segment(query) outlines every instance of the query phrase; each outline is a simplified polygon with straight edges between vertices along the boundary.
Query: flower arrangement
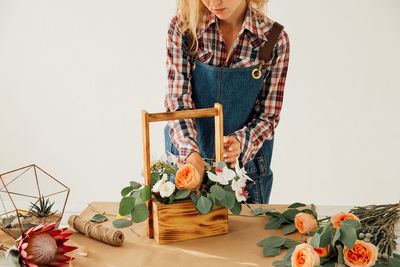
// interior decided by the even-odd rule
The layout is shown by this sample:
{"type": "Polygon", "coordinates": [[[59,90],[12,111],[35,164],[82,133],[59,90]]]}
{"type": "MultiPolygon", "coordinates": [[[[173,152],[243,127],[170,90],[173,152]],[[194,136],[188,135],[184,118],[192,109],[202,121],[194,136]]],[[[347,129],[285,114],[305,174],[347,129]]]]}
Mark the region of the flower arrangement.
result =
{"type": "MultiPolygon", "coordinates": [[[[152,162],[150,167],[151,177],[151,191],[149,186],[140,184],[132,181],[129,186],[122,189],[121,194],[122,198],[120,202],[118,218],[113,221],[113,225],[118,228],[126,227],[131,225],[133,221],[137,223],[146,220],[149,215],[145,202],[150,199],[152,192],[163,204],[171,204],[176,201],[187,200],[192,200],[197,211],[202,214],[207,214],[213,209],[215,205],[225,207],[230,210],[233,214],[240,214],[242,207],[240,203],[246,201],[247,193],[245,190],[246,181],[252,179],[245,174],[244,169],[240,169],[237,164],[234,170],[230,168],[223,162],[219,162],[213,166],[206,164],[206,170],[202,182],[200,176],[194,166],[181,162],[178,157],[170,155],[167,160],[157,160],[152,162]]],[[[101,216],[101,214],[96,214],[96,216],[101,216]]]]}
{"type": "Polygon", "coordinates": [[[265,229],[279,229],[283,224],[282,234],[286,235],[297,231],[302,234],[301,238],[306,237],[302,243],[282,236],[271,236],[257,243],[257,245],[263,247],[263,256],[276,256],[280,254],[282,248],[288,248],[287,252],[283,259],[273,262],[273,266],[290,266],[294,267],[321,266],[333,267],[338,266],[348,266],[352,267],[359,266],[384,266],[389,267],[400,266],[400,255],[393,253],[396,246],[394,231],[394,224],[400,216],[400,204],[359,207],[354,208],[348,213],[340,213],[320,219],[319,220],[314,205],[311,205],[311,209],[305,208],[306,204],[298,203],[293,203],[283,213],[266,210],[259,212],[253,211],[255,215],[265,214],[273,218],[266,224],[265,229]]]}
{"type": "MultiPolygon", "coordinates": [[[[63,245],[73,233],[65,233],[63,232],[69,228],[56,229],[57,223],[48,224],[43,223],[35,227],[30,228],[26,233],[17,240],[16,245],[8,249],[7,252],[8,257],[15,266],[27,266],[31,267],[44,266],[56,266],[65,264],[69,264],[70,261],[75,259],[64,254],[74,250],[78,247],[63,245]]],[[[3,250],[7,248],[0,246],[3,250]]]]}

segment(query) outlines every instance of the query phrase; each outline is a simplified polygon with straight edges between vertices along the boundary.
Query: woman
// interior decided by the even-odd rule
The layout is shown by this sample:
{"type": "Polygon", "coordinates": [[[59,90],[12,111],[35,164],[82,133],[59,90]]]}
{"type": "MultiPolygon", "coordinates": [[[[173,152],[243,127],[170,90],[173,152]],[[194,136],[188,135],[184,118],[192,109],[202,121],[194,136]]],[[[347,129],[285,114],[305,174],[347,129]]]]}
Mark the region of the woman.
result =
{"type": "MultiPolygon", "coordinates": [[[[248,181],[246,189],[249,193],[248,203],[268,203],[273,179],[273,175],[270,167],[275,129],[279,121],[289,57],[289,39],[282,26],[263,15],[263,8],[268,0],[177,0],[177,14],[171,21],[168,33],[167,49],[168,90],[165,100],[166,111],[173,111],[214,107],[215,102],[222,103],[224,114],[224,161],[234,167],[236,163],[245,168],[247,174],[255,181],[248,181]]],[[[165,130],[166,151],[174,154],[196,167],[203,178],[204,172],[204,159],[214,158],[214,126],[212,118],[193,119],[170,121],[165,130]]]]}

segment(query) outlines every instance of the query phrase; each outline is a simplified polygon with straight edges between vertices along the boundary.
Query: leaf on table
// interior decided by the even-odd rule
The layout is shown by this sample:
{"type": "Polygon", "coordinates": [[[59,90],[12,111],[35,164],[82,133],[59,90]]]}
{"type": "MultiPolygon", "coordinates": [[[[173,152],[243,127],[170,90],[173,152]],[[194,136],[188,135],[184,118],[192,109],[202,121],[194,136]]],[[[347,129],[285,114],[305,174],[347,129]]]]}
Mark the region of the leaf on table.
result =
{"type": "Polygon", "coordinates": [[[97,214],[93,216],[90,221],[100,223],[108,220],[109,219],[105,216],[101,214],[97,214]]]}
{"type": "Polygon", "coordinates": [[[268,209],[260,208],[254,208],[256,209],[251,209],[251,213],[255,216],[263,214],[267,212],[269,212],[273,210],[272,208],[266,208],[268,209]]]}
{"type": "Polygon", "coordinates": [[[284,242],[283,246],[289,249],[298,245],[299,244],[300,244],[299,242],[288,238],[286,238],[285,243],[284,242]]]}
{"type": "Polygon", "coordinates": [[[258,246],[278,247],[282,246],[285,242],[286,240],[287,239],[279,236],[270,236],[257,243],[258,246]]]}
{"type": "Polygon", "coordinates": [[[117,228],[121,228],[128,227],[132,225],[132,222],[130,220],[124,219],[117,219],[112,222],[112,224],[117,228]]]}
{"type": "Polygon", "coordinates": [[[296,231],[297,230],[294,224],[288,224],[290,225],[286,225],[282,230],[282,234],[284,235],[287,235],[292,233],[296,231]]]}
{"type": "Polygon", "coordinates": [[[307,205],[302,203],[296,202],[292,204],[287,208],[297,208],[306,206],[307,205]]]}
{"type": "Polygon", "coordinates": [[[273,218],[266,224],[264,229],[268,230],[269,229],[276,229],[280,228],[280,227],[284,221],[281,218],[275,217],[273,218]]]}
{"type": "Polygon", "coordinates": [[[275,256],[279,255],[281,251],[280,247],[271,247],[265,246],[263,249],[263,255],[266,256],[275,256]]]}

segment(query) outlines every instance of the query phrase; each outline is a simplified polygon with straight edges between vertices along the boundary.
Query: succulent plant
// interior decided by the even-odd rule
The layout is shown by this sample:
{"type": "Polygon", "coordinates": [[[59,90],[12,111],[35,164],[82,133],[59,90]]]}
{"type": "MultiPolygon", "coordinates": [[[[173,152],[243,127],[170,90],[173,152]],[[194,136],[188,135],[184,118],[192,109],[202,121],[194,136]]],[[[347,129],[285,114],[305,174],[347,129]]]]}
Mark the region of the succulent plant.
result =
{"type": "Polygon", "coordinates": [[[39,217],[46,217],[55,214],[55,212],[52,213],[51,210],[55,202],[54,202],[50,204],[50,202],[48,198],[46,199],[42,196],[40,197],[39,198],[39,204],[30,202],[31,204],[31,205],[30,209],[34,216],[39,217]]]}

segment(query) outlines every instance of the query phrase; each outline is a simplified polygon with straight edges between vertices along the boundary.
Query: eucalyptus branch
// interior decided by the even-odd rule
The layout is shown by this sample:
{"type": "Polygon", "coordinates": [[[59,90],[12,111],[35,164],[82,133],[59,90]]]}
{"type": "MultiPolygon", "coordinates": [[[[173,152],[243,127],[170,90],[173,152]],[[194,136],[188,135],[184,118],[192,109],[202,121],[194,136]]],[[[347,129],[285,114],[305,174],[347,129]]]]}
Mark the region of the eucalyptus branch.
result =
{"type": "Polygon", "coordinates": [[[116,217],[118,215],[114,214],[110,214],[103,211],[98,210],[94,208],[91,204],[88,204],[88,206],[91,210],[95,212],[103,215],[112,216],[116,217]]]}

